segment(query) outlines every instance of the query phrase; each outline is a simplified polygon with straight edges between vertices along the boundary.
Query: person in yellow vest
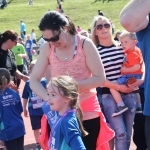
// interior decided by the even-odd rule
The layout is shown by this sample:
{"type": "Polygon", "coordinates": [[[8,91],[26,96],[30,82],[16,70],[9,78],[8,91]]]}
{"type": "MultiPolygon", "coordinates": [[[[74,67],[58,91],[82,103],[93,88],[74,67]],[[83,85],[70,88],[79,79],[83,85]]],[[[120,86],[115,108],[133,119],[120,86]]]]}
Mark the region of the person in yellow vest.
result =
{"type": "MultiPolygon", "coordinates": [[[[19,43],[17,43],[17,45],[12,48],[12,50],[15,56],[17,67],[17,68],[22,74],[23,70],[23,67],[24,63],[23,58],[26,58],[27,60],[28,57],[26,53],[25,49],[23,45],[19,43]]],[[[17,87],[18,89],[21,81],[20,79],[17,79],[17,87]]]]}

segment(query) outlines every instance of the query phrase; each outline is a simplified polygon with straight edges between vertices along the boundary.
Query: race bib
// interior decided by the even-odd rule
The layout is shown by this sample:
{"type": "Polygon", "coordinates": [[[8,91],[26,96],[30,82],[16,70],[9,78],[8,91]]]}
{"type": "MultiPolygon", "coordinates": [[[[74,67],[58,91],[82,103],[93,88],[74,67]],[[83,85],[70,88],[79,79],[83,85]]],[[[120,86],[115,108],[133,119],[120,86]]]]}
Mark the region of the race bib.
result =
{"type": "Polygon", "coordinates": [[[36,109],[41,108],[44,103],[44,100],[43,100],[37,96],[33,96],[35,97],[31,97],[31,101],[33,109],[36,109]]]}

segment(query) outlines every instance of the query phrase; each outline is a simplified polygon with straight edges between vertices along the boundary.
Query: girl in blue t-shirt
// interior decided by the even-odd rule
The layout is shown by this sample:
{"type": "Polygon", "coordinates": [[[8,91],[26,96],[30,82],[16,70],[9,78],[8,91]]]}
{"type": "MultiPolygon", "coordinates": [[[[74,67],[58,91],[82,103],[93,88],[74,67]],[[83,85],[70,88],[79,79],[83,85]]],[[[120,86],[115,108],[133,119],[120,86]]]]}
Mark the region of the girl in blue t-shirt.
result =
{"type": "Polygon", "coordinates": [[[21,116],[21,114],[23,111],[23,110],[20,98],[17,92],[7,87],[10,82],[10,74],[8,70],[4,68],[0,68],[0,140],[4,141],[6,146],[7,150],[24,150],[24,141],[25,129],[23,120],[21,116]]]}
{"type": "Polygon", "coordinates": [[[48,102],[50,106],[50,110],[46,115],[50,124],[51,130],[48,144],[50,149],[51,150],[86,150],[86,149],[82,141],[82,140],[81,136],[85,136],[88,134],[84,129],[82,123],[82,112],[78,104],[78,96],[79,98],[78,88],[77,84],[75,80],[68,76],[61,76],[56,78],[52,78],[48,86],[48,102]],[[56,112],[55,117],[52,118],[54,112],[56,112]]]}

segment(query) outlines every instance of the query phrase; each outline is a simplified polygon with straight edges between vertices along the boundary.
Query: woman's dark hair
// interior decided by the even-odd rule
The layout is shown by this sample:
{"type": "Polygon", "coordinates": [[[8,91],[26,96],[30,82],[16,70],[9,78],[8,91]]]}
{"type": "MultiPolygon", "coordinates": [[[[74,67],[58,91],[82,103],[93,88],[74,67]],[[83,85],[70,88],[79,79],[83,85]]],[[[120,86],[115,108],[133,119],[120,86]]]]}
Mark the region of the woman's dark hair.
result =
{"type": "Polygon", "coordinates": [[[18,37],[18,35],[15,31],[11,30],[8,30],[4,32],[5,33],[0,34],[0,48],[4,42],[5,43],[7,40],[11,39],[9,40],[16,41],[18,37]]]}
{"type": "Polygon", "coordinates": [[[75,27],[72,21],[69,17],[62,14],[58,12],[54,11],[50,11],[45,14],[44,15],[41,19],[39,25],[38,25],[40,30],[43,31],[49,29],[47,30],[57,31],[62,29],[63,28],[65,27],[63,26],[68,26],[68,33],[72,34],[73,35],[77,34],[76,28],[75,27]]]}
{"type": "Polygon", "coordinates": [[[2,90],[2,92],[5,90],[10,81],[10,74],[8,70],[4,68],[0,68],[0,90],[2,90]]]}

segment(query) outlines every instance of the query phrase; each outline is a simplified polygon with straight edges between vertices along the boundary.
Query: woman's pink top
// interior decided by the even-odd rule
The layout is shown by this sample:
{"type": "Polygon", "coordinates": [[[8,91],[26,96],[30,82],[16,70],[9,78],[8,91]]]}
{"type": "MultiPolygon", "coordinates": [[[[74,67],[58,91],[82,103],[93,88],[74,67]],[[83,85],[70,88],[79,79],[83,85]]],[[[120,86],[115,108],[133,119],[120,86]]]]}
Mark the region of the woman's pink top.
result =
{"type": "MultiPolygon", "coordinates": [[[[73,78],[77,81],[84,80],[89,78],[93,75],[86,64],[86,57],[84,53],[84,51],[81,46],[81,41],[79,36],[77,34],[78,42],[77,52],[75,56],[71,61],[67,62],[63,62],[58,59],[55,54],[54,50],[54,46],[51,47],[51,51],[50,53],[49,60],[51,71],[51,75],[52,77],[56,77],[60,76],[65,75],[71,76],[73,78]]],[[[95,89],[80,90],[79,93],[79,98],[80,102],[81,102],[87,99],[96,95],[96,89],[94,88],[95,89]]]]}

